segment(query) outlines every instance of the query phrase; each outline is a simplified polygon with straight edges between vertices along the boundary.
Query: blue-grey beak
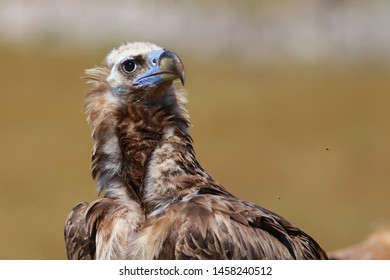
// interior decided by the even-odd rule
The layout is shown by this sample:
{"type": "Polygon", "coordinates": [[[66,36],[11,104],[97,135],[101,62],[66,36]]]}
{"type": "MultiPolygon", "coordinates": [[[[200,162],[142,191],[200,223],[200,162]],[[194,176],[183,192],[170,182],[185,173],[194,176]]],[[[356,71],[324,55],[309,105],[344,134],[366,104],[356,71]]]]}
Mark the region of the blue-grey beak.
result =
{"type": "Polygon", "coordinates": [[[137,77],[133,80],[132,85],[138,85],[151,87],[155,87],[165,82],[172,81],[179,78],[181,82],[184,86],[184,66],[182,62],[178,56],[174,52],[167,50],[157,50],[149,53],[148,58],[149,69],[143,74],[137,77]]]}

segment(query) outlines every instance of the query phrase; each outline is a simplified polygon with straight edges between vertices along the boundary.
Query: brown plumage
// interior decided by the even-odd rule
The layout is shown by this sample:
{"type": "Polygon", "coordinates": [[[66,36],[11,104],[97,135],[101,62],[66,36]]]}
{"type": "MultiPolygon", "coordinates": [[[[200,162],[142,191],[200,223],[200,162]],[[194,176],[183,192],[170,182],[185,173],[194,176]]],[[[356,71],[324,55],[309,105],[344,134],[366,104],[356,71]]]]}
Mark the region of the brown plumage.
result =
{"type": "Polygon", "coordinates": [[[184,81],[184,66],[176,54],[149,43],[130,43],[113,50],[107,57],[105,66],[87,71],[87,79],[94,85],[86,98],[86,113],[92,129],[95,143],[92,158],[92,176],[97,179],[97,190],[104,193],[104,198],[91,203],[81,202],[71,211],[66,222],[65,231],[66,250],[69,259],[327,259],[326,254],[312,238],[288,221],[278,215],[251,203],[240,200],[215,181],[197,162],[189,132],[189,120],[184,106],[186,101],[183,87],[177,80],[184,81]]]}

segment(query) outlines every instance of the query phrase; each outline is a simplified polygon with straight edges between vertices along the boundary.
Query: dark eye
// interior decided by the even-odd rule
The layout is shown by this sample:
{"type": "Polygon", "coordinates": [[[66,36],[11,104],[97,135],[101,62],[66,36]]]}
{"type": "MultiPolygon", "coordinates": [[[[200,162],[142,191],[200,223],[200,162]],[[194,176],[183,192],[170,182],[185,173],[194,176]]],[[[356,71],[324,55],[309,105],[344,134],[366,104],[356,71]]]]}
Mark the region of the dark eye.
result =
{"type": "Polygon", "coordinates": [[[122,68],[124,72],[128,74],[134,72],[137,67],[137,65],[135,61],[133,60],[127,60],[122,63],[122,68]]]}

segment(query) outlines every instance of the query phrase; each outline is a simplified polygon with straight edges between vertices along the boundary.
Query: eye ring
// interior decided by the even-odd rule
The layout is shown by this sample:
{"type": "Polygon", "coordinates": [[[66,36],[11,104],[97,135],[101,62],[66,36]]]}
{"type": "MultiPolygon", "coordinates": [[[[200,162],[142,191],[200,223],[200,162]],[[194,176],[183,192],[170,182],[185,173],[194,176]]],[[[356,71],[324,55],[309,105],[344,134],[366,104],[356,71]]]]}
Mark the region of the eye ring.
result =
{"type": "Polygon", "coordinates": [[[137,67],[137,65],[136,61],[132,59],[128,59],[128,60],[123,61],[121,66],[123,71],[127,74],[129,74],[135,71],[137,67]]]}

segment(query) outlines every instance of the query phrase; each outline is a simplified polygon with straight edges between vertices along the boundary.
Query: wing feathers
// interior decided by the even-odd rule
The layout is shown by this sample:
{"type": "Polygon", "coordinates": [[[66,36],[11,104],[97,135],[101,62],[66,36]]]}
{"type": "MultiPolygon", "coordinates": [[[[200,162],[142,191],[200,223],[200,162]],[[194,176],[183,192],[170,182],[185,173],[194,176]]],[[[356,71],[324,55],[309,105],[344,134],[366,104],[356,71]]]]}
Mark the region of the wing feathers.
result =
{"type": "Polygon", "coordinates": [[[95,243],[93,238],[88,231],[86,225],[85,215],[90,205],[89,203],[85,202],[81,202],[72,209],[68,216],[66,221],[64,234],[65,236],[66,250],[68,259],[74,260],[79,259],[89,260],[94,258],[96,247],[95,243]]]}
{"type": "Polygon", "coordinates": [[[240,200],[232,196],[216,195],[208,193],[202,194],[195,193],[172,206],[166,213],[149,222],[152,227],[147,227],[148,234],[138,230],[142,214],[137,207],[133,209],[121,206],[111,199],[104,198],[91,203],[82,202],[73,208],[67,219],[65,230],[65,236],[68,259],[106,259],[131,258],[136,257],[160,259],[168,258],[185,259],[327,259],[326,254],[313,239],[291,223],[279,216],[263,208],[240,200]],[[136,238],[140,243],[135,253],[127,251],[132,238],[136,238]],[[137,251],[147,249],[144,253],[137,251]]]}
{"type": "Polygon", "coordinates": [[[135,203],[125,206],[118,204],[115,200],[107,198],[103,198],[90,203],[82,202],[74,207],[68,216],[65,227],[65,239],[67,255],[68,259],[115,259],[124,258],[128,245],[128,239],[135,234],[143,217],[139,205],[135,203]]]}
{"type": "Polygon", "coordinates": [[[186,206],[182,205],[183,209],[177,212],[186,221],[179,226],[175,253],[177,258],[182,259],[314,259],[324,259],[326,255],[317,243],[296,227],[279,216],[257,206],[239,200],[233,197],[224,197],[207,194],[194,197],[185,202],[186,206]],[[212,204],[212,209],[207,208],[212,204]]]}

